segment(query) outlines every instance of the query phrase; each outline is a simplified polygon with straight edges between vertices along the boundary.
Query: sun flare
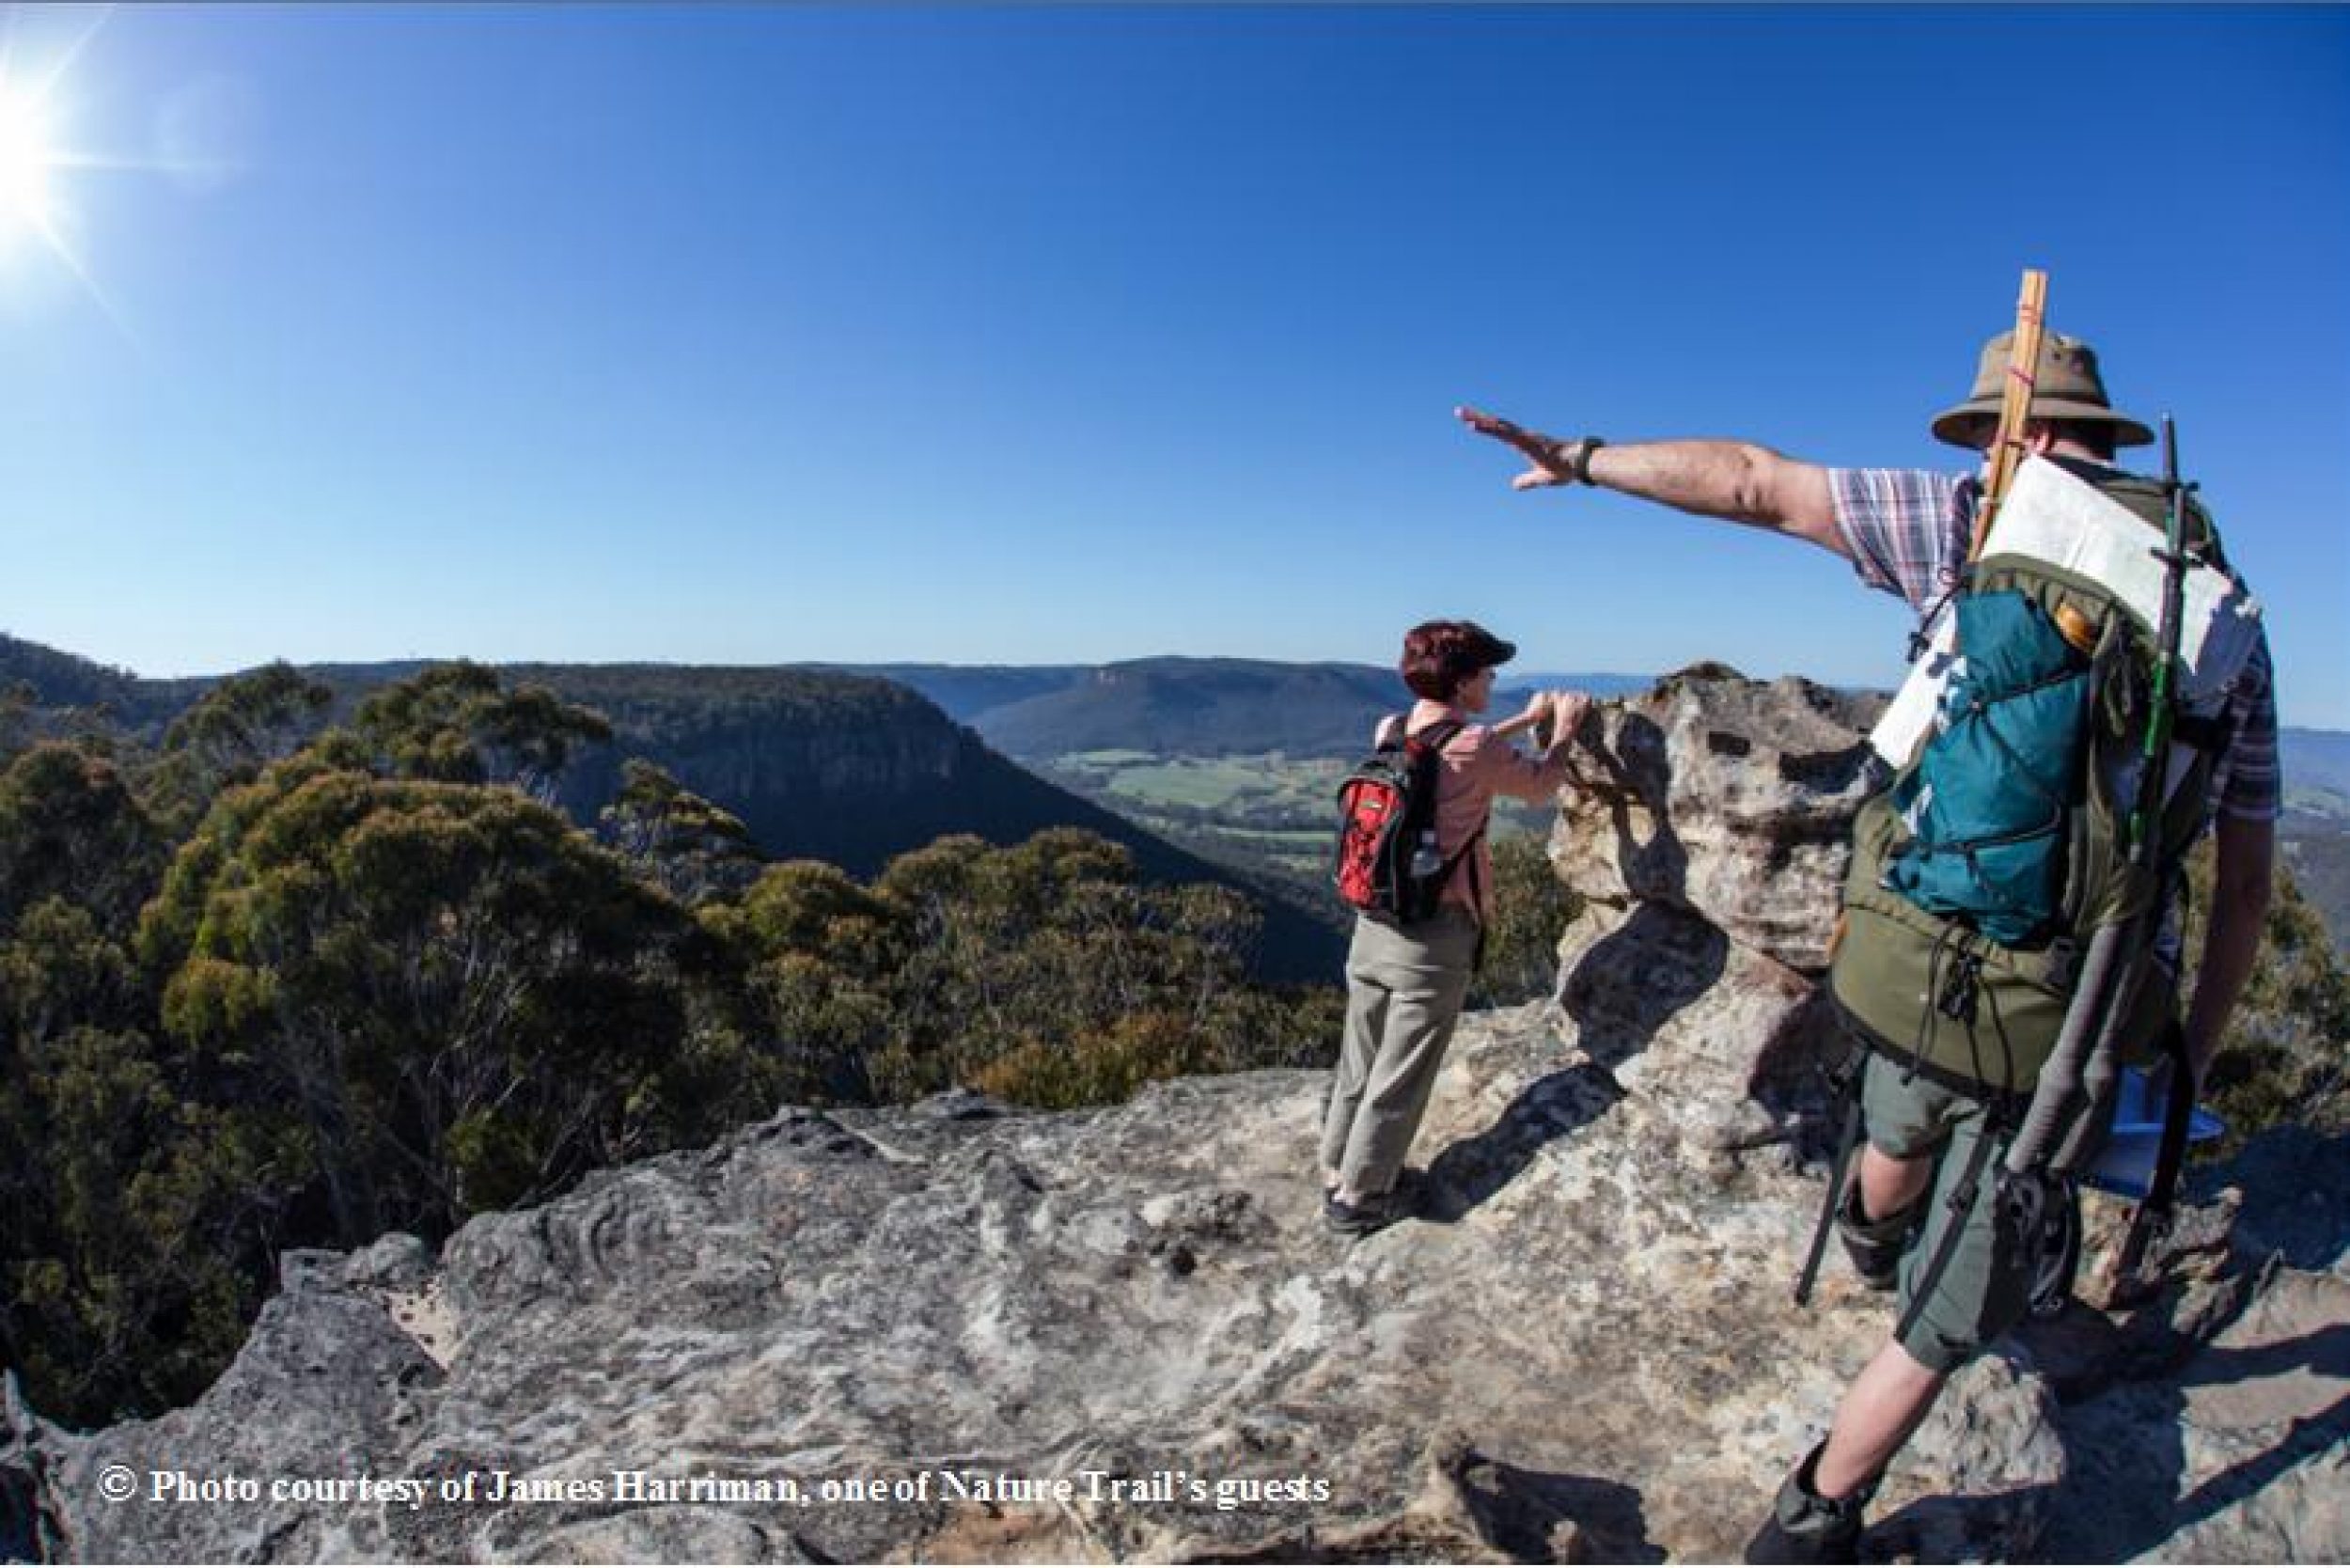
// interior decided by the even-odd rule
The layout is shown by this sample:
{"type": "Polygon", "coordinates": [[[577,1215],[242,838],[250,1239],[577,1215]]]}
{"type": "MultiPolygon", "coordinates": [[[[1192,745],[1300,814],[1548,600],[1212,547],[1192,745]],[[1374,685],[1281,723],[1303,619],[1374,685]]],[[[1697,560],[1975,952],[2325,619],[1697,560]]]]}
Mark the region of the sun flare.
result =
{"type": "Polygon", "coordinates": [[[54,246],[56,243],[53,173],[60,165],[44,104],[0,80],[0,249],[6,249],[25,233],[37,234],[54,246]]]}
{"type": "Polygon", "coordinates": [[[108,8],[33,11],[16,7],[0,15],[0,264],[8,264],[9,287],[24,280],[27,262],[44,257],[68,271],[111,318],[115,314],[80,256],[74,182],[86,170],[112,165],[73,145],[70,84],[73,68],[112,14],[108,8]]]}

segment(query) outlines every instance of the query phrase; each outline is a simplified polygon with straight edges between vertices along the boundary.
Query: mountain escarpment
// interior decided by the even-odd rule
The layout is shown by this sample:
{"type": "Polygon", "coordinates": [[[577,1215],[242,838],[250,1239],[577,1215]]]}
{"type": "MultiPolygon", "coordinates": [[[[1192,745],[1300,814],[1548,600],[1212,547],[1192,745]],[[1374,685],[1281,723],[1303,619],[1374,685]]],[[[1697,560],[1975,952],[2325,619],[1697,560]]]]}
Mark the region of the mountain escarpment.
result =
{"type": "MultiPolygon", "coordinates": [[[[1553,854],[1598,902],[1567,939],[1558,997],[1465,1022],[1421,1133],[1422,1216],[1351,1246],[1321,1228],[1311,1154],[1325,1077],[1294,1071],[1165,1083],[1107,1110],[1041,1116],[958,1094],[908,1108],[822,1114],[793,1106],[713,1146],[611,1171],[543,1208],[477,1216],[435,1253],[398,1236],[353,1255],[297,1254],[236,1366],[190,1408],[94,1433],[61,1432],[11,1400],[0,1436],[0,1482],[24,1543],[78,1559],[1614,1560],[1731,1558],[1888,1324],[1888,1307],[1833,1261],[1809,1309],[1788,1300],[1821,1185],[1814,1066],[1834,1040],[1818,1007],[1810,928],[1778,905],[1812,907],[1837,874],[1831,823],[1857,790],[1857,729],[1810,688],[1719,678],[1673,682],[1595,720],[1553,854]]],[[[2342,1441],[2350,1425],[2350,1152],[2281,1128],[2200,1182],[2164,1249],[2167,1286],[2135,1306],[2076,1304],[1970,1367],[1891,1470],[1863,1549],[1868,1557],[2336,1560],[2350,1551],[2342,1441]]]]}

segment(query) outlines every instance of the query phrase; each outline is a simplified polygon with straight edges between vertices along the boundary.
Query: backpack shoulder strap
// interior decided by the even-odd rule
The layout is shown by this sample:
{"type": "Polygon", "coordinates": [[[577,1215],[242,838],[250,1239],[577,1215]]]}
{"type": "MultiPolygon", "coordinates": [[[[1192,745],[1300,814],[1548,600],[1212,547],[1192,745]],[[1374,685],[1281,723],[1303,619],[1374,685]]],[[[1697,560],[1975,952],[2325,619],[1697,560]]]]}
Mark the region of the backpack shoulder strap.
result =
{"type": "Polygon", "coordinates": [[[1447,718],[1431,725],[1415,734],[1407,734],[1409,739],[1415,739],[1440,751],[1467,728],[1462,720],[1447,718]]]}
{"type": "Polygon", "coordinates": [[[1433,817],[1435,806],[1438,772],[1442,764],[1442,753],[1466,727],[1459,720],[1446,719],[1432,725],[1418,734],[1406,736],[1406,745],[1418,745],[1420,748],[1414,764],[1419,786],[1425,792],[1425,807],[1433,817]]]}

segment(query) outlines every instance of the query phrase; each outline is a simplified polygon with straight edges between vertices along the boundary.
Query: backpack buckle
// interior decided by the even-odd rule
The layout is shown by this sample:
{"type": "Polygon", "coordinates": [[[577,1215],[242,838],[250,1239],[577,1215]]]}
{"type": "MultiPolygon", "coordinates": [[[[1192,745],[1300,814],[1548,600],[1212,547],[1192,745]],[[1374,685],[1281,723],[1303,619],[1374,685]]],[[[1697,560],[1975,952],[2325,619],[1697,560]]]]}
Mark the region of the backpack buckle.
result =
{"type": "Polygon", "coordinates": [[[1960,954],[1936,1000],[1936,1009],[1943,1016],[1971,1027],[1976,1021],[1982,963],[1980,955],[1969,952],[1960,954]]]}

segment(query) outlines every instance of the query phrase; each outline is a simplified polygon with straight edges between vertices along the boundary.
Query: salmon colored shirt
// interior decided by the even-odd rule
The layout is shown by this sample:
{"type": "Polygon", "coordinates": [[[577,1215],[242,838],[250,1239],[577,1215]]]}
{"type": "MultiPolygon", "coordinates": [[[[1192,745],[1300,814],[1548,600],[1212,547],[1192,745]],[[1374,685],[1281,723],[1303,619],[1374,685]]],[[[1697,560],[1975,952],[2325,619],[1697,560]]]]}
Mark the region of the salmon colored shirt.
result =
{"type": "MultiPolygon", "coordinates": [[[[1436,824],[1438,852],[1449,859],[1485,826],[1496,793],[1537,802],[1556,792],[1567,775],[1568,747],[1559,744],[1538,760],[1520,751],[1510,739],[1496,735],[1489,726],[1468,723],[1468,714],[1452,705],[1421,698],[1404,718],[1409,733],[1418,734],[1439,723],[1457,722],[1465,725],[1443,748],[1438,779],[1436,824]]],[[[1464,907],[1482,925],[1491,907],[1494,876],[1487,838],[1480,836],[1472,855],[1464,855],[1447,883],[1441,902],[1464,907]]],[[[1399,720],[1391,715],[1379,725],[1373,745],[1387,744],[1399,720]]]]}

